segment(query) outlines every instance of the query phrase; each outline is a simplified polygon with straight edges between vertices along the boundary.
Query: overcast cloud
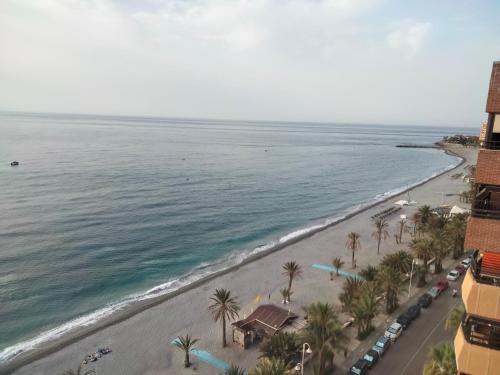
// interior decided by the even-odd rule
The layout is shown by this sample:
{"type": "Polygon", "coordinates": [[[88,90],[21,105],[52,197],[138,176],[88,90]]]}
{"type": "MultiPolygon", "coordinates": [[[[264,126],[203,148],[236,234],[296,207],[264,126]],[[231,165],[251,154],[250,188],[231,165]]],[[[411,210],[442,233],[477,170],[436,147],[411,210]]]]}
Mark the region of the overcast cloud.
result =
{"type": "Polygon", "coordinates": [[[484,109],[492,61],[500,58],[500,5],[495,1],[478,1],[290,0],[215,0],[209,1],[183,0],[0,0],[0,110],[60,112],[272,120],[349,122],[462,126],[477,126],[485,118],[484,109]]]}

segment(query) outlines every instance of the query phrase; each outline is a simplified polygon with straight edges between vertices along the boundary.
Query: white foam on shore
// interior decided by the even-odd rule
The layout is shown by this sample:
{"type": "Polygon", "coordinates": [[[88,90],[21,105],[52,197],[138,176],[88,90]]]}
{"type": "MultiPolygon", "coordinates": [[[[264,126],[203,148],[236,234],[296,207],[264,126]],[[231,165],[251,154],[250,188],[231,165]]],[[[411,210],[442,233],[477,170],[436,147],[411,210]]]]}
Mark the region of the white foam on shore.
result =
{"type": "Polygon", "coordinates": [[[199,265],[190,272],[182,277],[165,282],[150,289],[143,293],[132,295],[89,314],[78,317],[53,329],[45,331],[33,338],[6,348],[0,352],[0,362],[6,362],[24,352],[38,348],[43,344],[56,339],[78,328],[89,326],[137,302],[153,298],[173,292],[194,282],[238,264],[253,256],[263,252],[269,251],[278,246],[282,246],[299,238],[326,228],[368,207],[391,197],[398,195],[404,191],[426,182],[454,168],[460,163],[461,159],[457,157],[459,160],[456,164],[452,164],[409,186],[397,188],[376,196],[372,199],[352,207],[339,216],[325,218],[321,223],[296,230],[267,243],[246,251],[235,252],[221,261],[213,263],[204,263],[199,265]]]}

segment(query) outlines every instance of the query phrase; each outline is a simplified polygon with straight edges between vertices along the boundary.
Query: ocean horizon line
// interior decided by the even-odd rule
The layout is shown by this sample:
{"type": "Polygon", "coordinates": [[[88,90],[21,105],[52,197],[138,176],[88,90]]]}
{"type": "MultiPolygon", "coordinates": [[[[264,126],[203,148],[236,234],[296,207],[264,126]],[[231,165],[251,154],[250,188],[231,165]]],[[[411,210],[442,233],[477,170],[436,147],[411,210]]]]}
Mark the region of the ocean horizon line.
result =
{"type": "Polygon", "coordinates": [[[378,122],[338,121],[301,120],[259,119],[241,119],[210,117],[173,116],[161,115],[146,115],[133,114],[123,115],[117,114],[57,112],[52,112],[0,110],[0,115],[16,116],[56,118],[71,117],[85,119],[97,118],[113,120],[114,119],[124,121],[128,119],[132,121],[139,120],[145,120],[151,122],[165,122],[172,121],[199,124],[211,122],[218,123],[226,123],[276,125],[276,124],[291,125],[311,125],[368,126],[391,127],[409,127],[414,126],[425,129],[444,129],[453,128],[468,131],[472,134],[476,134],[477,124],[467,126],[463,125],[459,126],[455,124],[433,124],[399,123],[395,122],[387,123],[378,122]]]}

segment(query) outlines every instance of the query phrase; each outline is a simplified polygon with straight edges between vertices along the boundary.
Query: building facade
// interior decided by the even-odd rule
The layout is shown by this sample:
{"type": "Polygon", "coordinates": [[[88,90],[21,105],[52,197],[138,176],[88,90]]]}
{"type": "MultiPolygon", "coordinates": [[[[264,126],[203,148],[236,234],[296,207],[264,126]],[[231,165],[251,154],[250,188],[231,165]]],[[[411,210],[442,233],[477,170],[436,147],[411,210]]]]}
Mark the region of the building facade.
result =
{"type": "Polygon", "coordinates": [[[488,117],[484,141],[482,140],[475,172],[476,193],[466,231],[465,250],[474,250],[471,266],[465,276],[462,286],[462,297],[465,307],[465,313],[454,341],[458,373],[464,375],[489,375],[500,374],[500,62],[494,62],[492,71],[486,109],[488,117]]]}

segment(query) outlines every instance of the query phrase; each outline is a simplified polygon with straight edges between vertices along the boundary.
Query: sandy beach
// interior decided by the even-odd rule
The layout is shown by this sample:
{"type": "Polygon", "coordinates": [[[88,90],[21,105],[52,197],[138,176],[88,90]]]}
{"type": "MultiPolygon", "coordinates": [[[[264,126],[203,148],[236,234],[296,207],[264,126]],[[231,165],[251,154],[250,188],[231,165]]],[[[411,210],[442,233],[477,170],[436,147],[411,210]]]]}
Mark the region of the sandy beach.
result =
{"type": "MultiPolygon", "coordinates": [[[[466,173],[465,166],[476,163],[477,149],[451,145],[446,148],[466,159],[460,166],[410,190],[411,200],[418,202],[416,206],[405,206],[399,213],[389,217],[390,237],[382,243],[380,256],[376,250],[376,241],[372,238],[373,226],[370,216],[392,206],[398,199],[407,199],[407,192],[389,199],[313,235],[219,275],[174,295],[133,307],[139,312],[130,317],[130,312],[118,314],[90,329],[75,331],[72,335],[33,351],[19,356],[14,360],[0,366],[0,373],[31,374],[59,374],[70,368],[76,369],[85,355],[94,352],[97,348],[107,346],[112,347],[112,353],[85,367],[95,369],[97,374],[122,374],[126,375],[147,374],[220,374],[220,371],[192,357],[194,366],[190,369],[183,369],[183,354],[169,344],[176,336],[188,333],[200,339],[196,347],[210,352],[218,358],[245,368],[253,368],[259,355],[257,347],[245,351],[230,344],[227,348],[221,349],[220,326],[213,322],[207,308],[209,299],[216,288],[223,287],[229,289],[237,296],[242,308],[241,317],[248,315],[257,305],[257,296],[261,296],[261,303],[270,302],[279,305],[281,300],[279,290],[286,285],[287,280],[281,273],[281,264],[293,260],[303,266],[303,278],[294,281],[292,301],[288,308],[302,316],[302,307],[316,301],[328,302],[337,305],[343,277],[337,277],[331,282],[329,273],[310,267],[314,263],[330,264],[333,257],[341,257],[345,263],[344,270],[351,271],[351,255],[345,248],[346,235],[353,230],[361,234],[361,249],[357,255],[358,270],[370,264],[378,264],[384,255],[402,249],[407,249],[409,234],[400,246],[396,244],[393,237],[396,232],[400,214],[411,216],[418,206],[426,204],[436,206],[444,203],[468,208],[465,203],[461,203],[458,194],[467,189],[467,184],[461,179],[453,179],[449,176],[458,173],[466,173]]],[[[230,341],[230,329],[228,329],[228,341],[230,341]]]]}

